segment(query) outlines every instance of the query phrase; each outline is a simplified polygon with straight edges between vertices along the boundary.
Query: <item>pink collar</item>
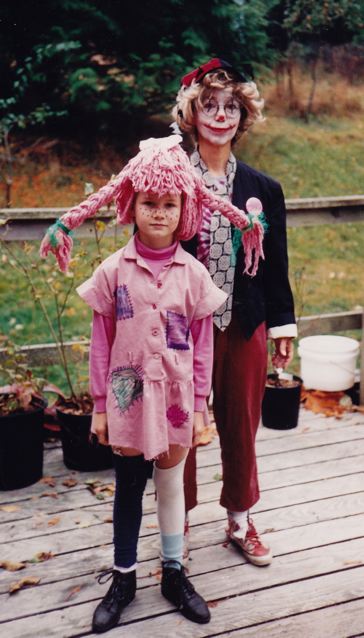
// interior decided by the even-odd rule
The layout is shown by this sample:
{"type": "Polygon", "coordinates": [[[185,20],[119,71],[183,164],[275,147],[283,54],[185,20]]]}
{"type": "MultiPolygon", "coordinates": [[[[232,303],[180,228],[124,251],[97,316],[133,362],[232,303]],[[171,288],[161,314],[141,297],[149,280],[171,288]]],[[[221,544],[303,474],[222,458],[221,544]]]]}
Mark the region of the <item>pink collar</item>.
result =
{"type": "Polygon", "coordinates": [[[182,264],[183,265],[187,263],[189,256],[187,252],[182,247],[179,242],[176,242],[166,249],[156,250],[149,248],[142,244],[136,233],[130,240],[125,247],[124,252],[124,258],[128,259],[137,260],[138,256],[154,259],[167,259],[170,255],[174,263],[182,264]],[[148,251],[146,252],[140,252],[139,247],[142,246],[141,251],[148,251]]]}

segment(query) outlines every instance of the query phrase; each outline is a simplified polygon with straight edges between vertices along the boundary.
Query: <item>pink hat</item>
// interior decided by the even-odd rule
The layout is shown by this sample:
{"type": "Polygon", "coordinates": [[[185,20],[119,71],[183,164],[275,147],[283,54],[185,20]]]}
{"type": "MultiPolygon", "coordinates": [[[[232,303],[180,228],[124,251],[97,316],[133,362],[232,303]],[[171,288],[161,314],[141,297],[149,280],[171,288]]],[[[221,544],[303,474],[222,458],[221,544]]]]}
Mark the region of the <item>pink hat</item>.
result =
{"type": "Polygon", "coordinates": [[[193,237],[200,228],[203,205],[212,211],[218,210],[224,215],[237,227],[243,231],[242,240],[245,250],[245,272],[255,275],[260,257],[264,258],[262,246],[264,231],[261,214],[243,212],[229,202],[211,193],[205,186],[200,176],[195,173],[186,154],[180,146],[182,139],[178,134],[163,138],[152,138],[140,142],[140,152],[128,162],[119,174],[97,192],[77,206],[72,208],[49,228],[41,244],[40,253],[41,257],[46,257],[49,251],[55,254],[61,271],[67,271],[73,243],[70,232],[82,224],[86,219],[95,215],[100,208],[115,200],[118,224],[133,223],[133,213],[132,206],[135,192],[152,192],[161,196],[170,193],[184,195],[180,222],[174,237],[178,240],[187,240],[193,237]]]}

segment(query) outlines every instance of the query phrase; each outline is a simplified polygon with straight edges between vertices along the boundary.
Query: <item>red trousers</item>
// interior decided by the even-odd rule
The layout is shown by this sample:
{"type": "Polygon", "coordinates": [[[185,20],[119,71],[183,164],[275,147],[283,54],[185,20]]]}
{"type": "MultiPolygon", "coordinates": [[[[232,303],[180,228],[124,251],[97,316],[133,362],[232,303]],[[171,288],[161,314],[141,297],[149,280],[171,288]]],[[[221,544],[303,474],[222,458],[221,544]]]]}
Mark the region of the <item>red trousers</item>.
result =
{"type": "MultiPolygon", "coordinates": [[[[261,406],[265,385],[267,369],[267,351],[266,328],[263,322],[248,341],[243,337],[237,319],[233,316],[232,322],[224,332],[215,329],[213,384],[213,411],[220,440],[223,476],[223,484],[220,501],[221,505],[230,511],[245,511],[252,507],[259,499],[259,489],[255,448],[255,441],[261,413],[261,406]]],[[[185,468],[185,492],[186,512],[197,505],[196,467],[196,448],[192,448],[188,456],[185,468]]]]}

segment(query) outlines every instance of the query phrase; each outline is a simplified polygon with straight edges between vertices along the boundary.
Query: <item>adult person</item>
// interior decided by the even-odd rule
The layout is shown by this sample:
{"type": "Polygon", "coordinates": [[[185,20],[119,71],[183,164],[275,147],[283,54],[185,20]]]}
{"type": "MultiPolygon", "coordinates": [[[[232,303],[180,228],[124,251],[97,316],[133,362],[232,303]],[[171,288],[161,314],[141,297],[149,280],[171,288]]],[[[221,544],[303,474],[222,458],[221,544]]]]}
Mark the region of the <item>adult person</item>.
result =
{"type": "MultiPolygon", "coordinates": [[[[297,334],[295,322],[293,298],[289,282],[286,234],[286,214],[283,192],[278,182],[236,159],[232,152],[233,145],[255,122],[263,120],[262,111],[264,102],[260,97],[256,85],[223,59],[214,58],[183,77],[173,114],[181,131],[191,134],[196,145],[190,159],[195,171],[202,176],[206,186],[221,197],[231,199],[236,206],[253,214],[264,213],[267,224],[263,245],[266,259],[260,261],[256,271],[244,272],[244,250],[241,244],[241,232],[217,213],[205,209],[201,229],[185,247],[208,267],[214,282],[228,294],[227,302],[214,314],[213,410],[221,445],[223,481],[220,503],[227,511],[227,536],[251,563],[260,566],[269,564],[273,558],[271,550],[258,534],[249,511],[260,499],[255,446],[267,371],[267,337],[273,340],[272,364],[276,367],[285,368],[293,356],[293,339],[297,334]]],[[[187,512],[197,504],[195,450],[190,450],[185,470],[185,499],[187,512]]]]}

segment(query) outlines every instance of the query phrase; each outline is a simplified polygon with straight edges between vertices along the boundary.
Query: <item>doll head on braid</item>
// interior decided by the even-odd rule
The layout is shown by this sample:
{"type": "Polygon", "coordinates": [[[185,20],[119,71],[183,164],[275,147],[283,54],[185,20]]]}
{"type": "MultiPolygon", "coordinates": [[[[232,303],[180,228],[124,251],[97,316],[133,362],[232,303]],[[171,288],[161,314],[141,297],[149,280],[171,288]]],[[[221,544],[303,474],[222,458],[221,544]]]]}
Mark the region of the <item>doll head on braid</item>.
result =
{"type": "Polygon", "coordinates": [[[72,249],[71,231],[79,226],[88,218],[94,216],[101,207],[115,201],[118,224],[126,224],[134,222],[134,201],[136,193],[151,193],[161,198],[168,195],[182,195],[182,208],[178,225],[174,233],[174,240],[187,240],[193,237],[200,227],[202,216],[202,207],[206,205],[211,211],[218,210],[224,215],[237,227],[243,231],[242,237],[245,253],[245,272],[253,276],[257,269],[259,258],[264,258],[262,244],[264,231],[261,219],[261,208],[259,200],[254,201],[248,213],[240,210],[227,201],[223,200],[207,190],[200,177],[193,171],[187,155],[180,146],[182,139],[178,134],[163,138],[153,138],[140,142],[140,152],[128,162],[121,172],[97,192],[93,194],[80,204],[72,208],[49,228],[41,244],[40,255],[45,258],[50,251],[54,254],[62,271],[67,271],[72,249]]]}

